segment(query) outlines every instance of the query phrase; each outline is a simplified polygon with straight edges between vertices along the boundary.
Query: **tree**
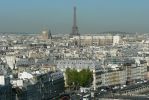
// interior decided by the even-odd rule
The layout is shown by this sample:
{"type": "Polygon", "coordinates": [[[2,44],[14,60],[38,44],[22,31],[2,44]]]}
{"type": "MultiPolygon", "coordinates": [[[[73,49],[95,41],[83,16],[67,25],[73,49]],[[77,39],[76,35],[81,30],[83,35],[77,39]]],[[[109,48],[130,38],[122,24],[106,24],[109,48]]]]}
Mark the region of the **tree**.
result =
{"type": "Polygon", "coordinates": [[[66,75],[66,83],[70,86],[75,86],[75,87],[79,85],[80,86],[84,86],[82,87],[89,86],[91,83],[93,78],[92,73],[89,69],[83,69],[79,72],[75,69],[73,69],[67,68],[65,73],[66,75]]]}
{"type": "Polygon", "coordinates": [[[79,80],[80,86],[86,87],[84,86],[89,86],[92,81],[93,77],[92,76],[92,72],[88,69],[84,69],[80,71],[79,74],[79,80]]]}

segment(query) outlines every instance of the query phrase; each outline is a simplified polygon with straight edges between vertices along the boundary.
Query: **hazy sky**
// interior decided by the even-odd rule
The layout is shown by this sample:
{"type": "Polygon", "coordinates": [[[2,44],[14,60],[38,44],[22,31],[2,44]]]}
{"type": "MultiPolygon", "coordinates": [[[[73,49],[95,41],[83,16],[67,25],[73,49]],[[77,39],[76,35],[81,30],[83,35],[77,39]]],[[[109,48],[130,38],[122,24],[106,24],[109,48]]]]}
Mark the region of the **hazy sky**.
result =
{"type": "Polygon", "coordinates": [[[0,32],[39,32],[46,27],[46,28],[50,28],[53,34],[58,33],[64,33],[68,34],[71,32],[72,22],[73,10],[73,6],[76,5],[77,7],[77,23],[81,34],[86,33],[92,33],[108,31],[116,31],[137,32],[149,32],[149,0],[0,0],[0,32]]]}

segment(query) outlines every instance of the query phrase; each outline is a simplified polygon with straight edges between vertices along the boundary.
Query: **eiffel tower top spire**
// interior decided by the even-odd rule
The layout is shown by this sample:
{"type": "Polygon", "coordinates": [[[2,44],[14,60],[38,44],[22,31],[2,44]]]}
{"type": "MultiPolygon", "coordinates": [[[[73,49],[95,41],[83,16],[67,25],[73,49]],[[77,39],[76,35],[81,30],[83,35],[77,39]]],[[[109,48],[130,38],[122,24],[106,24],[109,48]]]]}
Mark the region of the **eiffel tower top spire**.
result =
{"type": "Polygon", "coordinates": [[[76,10],[76,6],[74,6],[74,9],[73,20],[72,33],[69,35],[74,36],[78,36],[79,34],[77,23],[77,17],[76,10]]]}

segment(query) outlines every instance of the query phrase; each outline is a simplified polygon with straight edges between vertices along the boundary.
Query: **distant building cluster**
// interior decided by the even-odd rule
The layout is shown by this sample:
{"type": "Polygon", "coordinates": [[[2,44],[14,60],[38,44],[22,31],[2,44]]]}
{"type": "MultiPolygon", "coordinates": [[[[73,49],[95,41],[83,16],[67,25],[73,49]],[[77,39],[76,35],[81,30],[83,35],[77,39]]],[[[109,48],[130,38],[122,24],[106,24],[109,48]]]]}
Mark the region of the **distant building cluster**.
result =
{"type": "Polygon", "coordinates": [[[6,89],[5,92],[11,92],[10,96],[7,94],[0,96],[2,98],[6,98],[10,97],[20,99],[18,100],[33,98],[39,100],[47,98],[52,98],[64,92],[64,87],[67,86],[67,77],[65,73],[67,68],[74,69],[80,71],[83,69],[89,69],[92,73],[93,81],[90,87],[94,90],[104,86],[127,85],[134,84],[143,80],[149,80],[149,66],[149,50],[148,48],[149,44],[148,40],[148,36],[144,35],[136,36],[135,34],[131,35],[119,34],[115,35],[111,34],[106,35],[102,34],[96,35],[83,35],[70,37],[66,35],[67,36],[51,36],[51,33],[47,33],[47,31],[45,31],[40,34],[21,35],[9,34],[10,35],[5,34],[1,35],[0,40],[0,64],[1,68],[0,75],[0,84],[2,89],[6,89]],[[31,94],[35,92],[37,94],[31,94]]]}
{"type": "Polygon", "coordinates": [[[54,61],[54,56],[53,58],[51,54],[50,56],[50,49],[47,49],[51,47],[52,46],[47,44],[49,43],[46,41],[51,39],[49,38],[48,38],[43,41],[44,40],[37,37],[39,36],[25,35],[26,36],[20,35],[21,36],[15,35],[4,35],[0,37],[1,38],[0,45],[0,74],[0,88],[1,92],[0,97],[1,100],[32,100],[30,99],[37,100],[50,99],[54,98],[64,92],[64,78],[63,73],[59,70],[57,69],[56,64],[52,61],[54,61]]]}

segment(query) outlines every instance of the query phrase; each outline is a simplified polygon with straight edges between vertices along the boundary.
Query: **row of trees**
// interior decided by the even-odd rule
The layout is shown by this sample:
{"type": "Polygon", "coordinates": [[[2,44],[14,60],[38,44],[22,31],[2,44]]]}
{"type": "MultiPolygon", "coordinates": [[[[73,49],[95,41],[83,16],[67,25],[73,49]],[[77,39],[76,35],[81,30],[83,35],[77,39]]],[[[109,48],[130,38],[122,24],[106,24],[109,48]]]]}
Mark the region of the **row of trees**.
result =
{"type": "Polygon", "coordinates": [[[71,86],[76,86],[74,87],[80,86],[84,87],[89,86],[92,82],[93,78],[92,73],[89,69],[83,69],[80,71],[79,72],[75,69],[73,69],[67,68],[66,70],[66,74],[67,80],[66,80],[68,85],[71,86]]]}

